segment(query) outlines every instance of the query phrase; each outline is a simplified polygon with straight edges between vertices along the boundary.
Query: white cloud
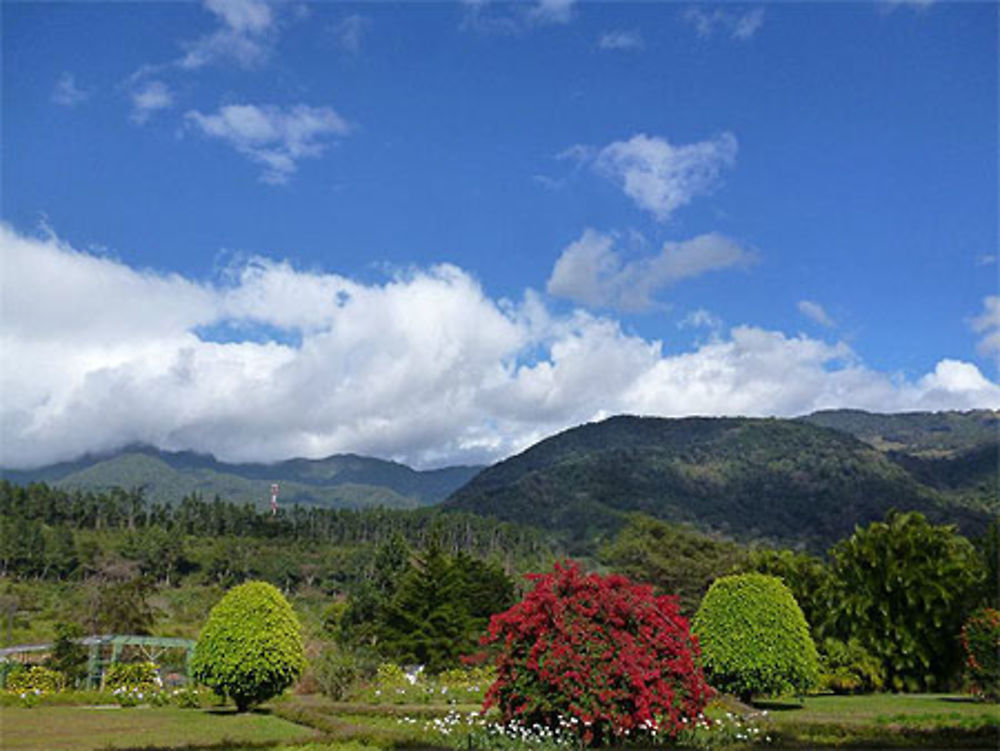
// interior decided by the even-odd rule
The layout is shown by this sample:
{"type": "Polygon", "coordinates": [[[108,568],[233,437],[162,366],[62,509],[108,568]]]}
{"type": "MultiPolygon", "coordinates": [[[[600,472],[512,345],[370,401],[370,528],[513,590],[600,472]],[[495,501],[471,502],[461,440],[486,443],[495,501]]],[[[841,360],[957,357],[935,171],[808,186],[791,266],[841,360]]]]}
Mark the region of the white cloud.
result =
{"type": "Polygon", "coordinates": [[[274,16],[268,3],[261,0],[204,0],[205,7],[219,17],[233,31],[241,33],[260,33],[270,28],[274,21],[274,16]]]}
{"type": "Polygon", "coordinates": [[[651,212],[660,221],[667,221],[677,209],[687,204],[696,196],[708,193],[717,185],[723,168],[733,166],[738,148],[737,140],[733,134],[726,132],[713,139],[676,147],[663,138],[638,134],[626,141],[613,142],[594,154],[590,146],[576,145],[566,150],[559,156],[590,162],[597,172],[619,184],[627,195],[641,208],[651,212]]]}
{"type": "Polygon", "coordinates": [[[547,284],[547,292],[592,307],[611,308],[631,312],[646,311],[656,306],[656,293],[683,279],[698,276],[707,272],[751,263],[754,256],[734,241],[716,233],[701,235],[682,242],[666,242],[658,255],[628,260],[615,248],[616,236],[587,228],[580,238],[565,248],[556,263],[547,284]]]}
{"type": "Polygon", "coordinates": [[[363,284],[332,273],[299,270],[287,263],[257,257],[214,283],[134,269],[119,262],[82,253],[53,238],[29,238],[0,223],[0,344],[4,365],[0,374],[0,466],[32,466],[139,441],[166,448],[209,452],[230,461],[262,461],[351,451],[397,459],[421,466],[493,460],[522,449],[553,432],[602,415],[625,413],[673,416],[696,414],[794,415],[832,406],[889,410],[1000,407],[1000,388],[968,363],[943,359],[930,373],[910,381],[866,368],[847,346],[741,325],[689,350],[666,352],[662,343],[626,333],[615,320],[582,312],[554,316],[534,292],[518,302],[492,300],[467,273],[450,265],[417,270],[374,284],[363,284]],[[272,327],[297,332],[300,346],[270,341],[212,341],[201,331],[225,324],[272,327]]]}
{"type": "Polygon", "coordinates": [[[642,37],[639,31],[635,30],[614,30],[602,34],[598,42],[598,47],[603,50],[635,51],[643,49],[644,45],[642,37]]]}
{"type": "Polygon", "coordinates": [[[535,22],[540,23],[565,24],[571,20],[572,14],[572,9],[575,4],[576,0],[538,0],[530,12],[530,16],[535,22]]]}
{"type": "Polygon", "coordinates": [[[271,4],[262,0],[205,0],[205,8],[217,16],[221,25],[216,30],[193,41],[184,44],[185,54],[176,63],[179,67],[190,70],[196,69],[221,61],[231,61],[244,68],[252,68],[262,66],[270,56],[275,38],[277,23],[271,4]]]}
{"type": "Polygon", "coordinates": [[[831,328],[836,325],[833,319],[827,313],[821,305],[813,301],[806,300],[802,300],[797,303],[798,311],[816,323],[827,328],[831,328]]]}
{"type": "Polygon", "coordinates": [[[296,169],[299,159],[319,157],[325,150],[328,138],[347,135],[351,129],[349,123],[329,107],[312,107],[300,104],[286,109],[275,107],[244,104],[223,106],[213,115],[190,110],[184,117],[207,136],[226,142],[240,153],[263,167],[261,178],[265,183],[280,184],[287,182],[296,169]]]}
{"type": "Polygon", "coordinates": [[[700,308],[690,312],[682,319],[677,324],[679,329],[694,328],[706,328],[715,331],[721,330],[723,323],[719,317],[705,309],[700,308]]]}
{"type": "Polygon", "coordinates": [[[982,335],[977,348],[982,354],[995,356],[1000,360],[1000,296],[987,296],[983,301],[983,312],[978,316],[972,319],[971,324],[974,331],[982,335]]]}
{"type": "Polygon", "coordinates": [[[132,104],[133,108],[130,118],[134,123],[141,125],[146,123],[155,112],[172,107],[174,103],[173,95],[168,86],[161,81],[156,80],[143,83],[131,93],[132,104]]]}
{"type": "Polygon", "coordinates": [[[531,2],[493,2],[489,0],[460,0],[465,10],[462,28],[488,33],[519,35],[525,33],[534,28],[552,25],[565,25],[573,19],[573,9],[578,0],[535,0],[531,2]]]}
{"type": "Polygon", "coordinates": [[[68,72],[64,72],[56,82],[51,98],[52,102],[59,105],[69,107],[73,107],[87,100],[90,96],[90,92],[77,87],[74,76],[68,72]]]}
{"type": "Polygon", "coordinates": [[[683,18],[695,28],[699,36],[706,38],[712,36],[717,29],[728,34],[732,39],[745,40],[752,38],[763,25],[764,17],[764,8],[758,8],[752,9],[742,13],[717,8],[711,11],[706,11],[699,7],[690,7],[684,14],[683,18]]]}
{"type": "Polygon", "coordinates": [[[359,14],[352,14],[343,18],[332,28],[339,46],[346,52],[352,55],[358,55],[361,50],[365,32],[369,24],[369,19],[359,14]]]}

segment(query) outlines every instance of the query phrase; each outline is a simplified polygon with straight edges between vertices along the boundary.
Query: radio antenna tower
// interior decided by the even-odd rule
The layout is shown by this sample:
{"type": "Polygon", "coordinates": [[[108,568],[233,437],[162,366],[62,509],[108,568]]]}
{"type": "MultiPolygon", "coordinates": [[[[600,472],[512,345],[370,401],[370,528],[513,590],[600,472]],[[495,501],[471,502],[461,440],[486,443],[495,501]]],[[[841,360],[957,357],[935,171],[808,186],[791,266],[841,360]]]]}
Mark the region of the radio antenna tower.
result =
{"type": "Polygon", "coordinates": [[[270,504],[272,516],[276,515],[278,508],[278,504],[277,502],[279,490],[279,483],[273,483],[270,488],[271,492],[270,504]]]}

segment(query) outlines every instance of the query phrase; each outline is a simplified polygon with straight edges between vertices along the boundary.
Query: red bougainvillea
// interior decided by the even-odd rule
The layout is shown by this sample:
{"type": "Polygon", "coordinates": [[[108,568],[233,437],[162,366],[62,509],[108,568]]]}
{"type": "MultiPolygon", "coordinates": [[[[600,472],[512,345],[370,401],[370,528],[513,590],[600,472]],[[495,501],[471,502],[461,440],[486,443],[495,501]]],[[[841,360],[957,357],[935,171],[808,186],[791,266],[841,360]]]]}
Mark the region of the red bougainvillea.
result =
{"type": "Polygon", "coordinates": [[[966,668],[973,683],[974,692],[993,699],[1000,698],[1000,611],[990,608],[982,608],[972,615],[964,625],[961,634],[961,640],[966,656],[966,668]]]}
{"type": "Polygon", "coordinates": [[[535,588],[519,603],[493,618],[482,644],[495,647],[498,677],[487,693],[484,709],[497,705],[505,720],[531,726],[534,722],[547,728],[572,727],[588,745],[606,743],[618,737],[653,731],[671,737],[701,713],[711,692],[698,665],[698,646],[673,596],[654,596],[651,587],[634,584],[621,575],[583,574],[575,563],[557,564],[552,573],[531,575],[535,588]]]}

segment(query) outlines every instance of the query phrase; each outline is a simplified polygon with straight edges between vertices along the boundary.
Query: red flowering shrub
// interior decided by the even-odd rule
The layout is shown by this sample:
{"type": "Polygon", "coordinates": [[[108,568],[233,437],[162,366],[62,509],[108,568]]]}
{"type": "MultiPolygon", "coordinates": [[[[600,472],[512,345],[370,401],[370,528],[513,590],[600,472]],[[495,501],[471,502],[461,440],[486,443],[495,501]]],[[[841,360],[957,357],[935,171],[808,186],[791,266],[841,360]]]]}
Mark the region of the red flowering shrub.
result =
{"type": "Polygon", "coordinates": [[[571,727],[586,744],[599,744],[624,735],[653,731],[671,738],[702,711],[711,692],[698,665],[698,648],[685,618],[680,615],[675,596],[654,597],[651,587],[634,584],[621,575],[583,574],[575,563],[557,564],[552,573],[531,575],[535,588],[518,604],[491,619],[489,631],[482,642],[499,650],[495,661],[498,677],[487,693],[484,710],[497,705],[505,722],[515,721],[529,726],[535,723],[551,729],[571,727]]]}
{"type": "Polygon", "coordinates": [[[961,638],[966,657],[966,667],[976,692],[988,698],[996,699],[1000,698],[1000,611],[990,608],[982,608],[972,615],[962,627],[961,638]]]}

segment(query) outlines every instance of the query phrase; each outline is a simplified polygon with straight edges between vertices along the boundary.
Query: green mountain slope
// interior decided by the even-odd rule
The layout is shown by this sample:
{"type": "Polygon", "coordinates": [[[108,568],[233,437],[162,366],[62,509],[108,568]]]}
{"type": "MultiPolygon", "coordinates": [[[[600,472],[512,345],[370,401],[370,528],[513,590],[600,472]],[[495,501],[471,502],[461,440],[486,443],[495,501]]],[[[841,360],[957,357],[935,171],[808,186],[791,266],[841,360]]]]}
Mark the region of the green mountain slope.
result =
{"type": "Polygon", "coordinates": [[[486,469],[447,500],[444,506],[526,523],[558,533],[573,550],[587,551],[620,528],[626,512],[639,511],[668,521],[685,522],[743,540],[762,539],[821,550],[852,532],[855,525],[882,518],[890,507],[921,510],[936,521],[955,522],[973,534],[985,526],[986,514],[954,504],[939,492],[923,484],[882,453],[850,435],[797,420],[729,418],[660,419],[621,416],[575,428],[542,441],[519,455],[486,469]]]}
{"type": "Polygon", "coordinates": [[[920,482],[933,488],[957,504],[982,511],[997,513],[1000,494],[1000,410],[978,410],[955,412],[882,414],[853,410],[832,410],[814,413],[800,420],[849,433],[880,450],[920,482]]]}
{"type": "Polygon", "coordinates": [[[851,434],[878,449],[925,456],[941,456],[964,452],[988,444],[996,444],[1000,435],[1000,410],[975,410],[964,412],[921,412],[886,414],[844,409],[820,411],[798,419],[814,425],[831,428],[851,434]]]}
{"type": "Polygon", "coordinates": [[[72,462],[26,471],[2,471],[3,478],[19,484],[41,480],[57,487],[103,490],[113,487],[144,487],[149,501],[176,502],[185,495],[195,492],[209,498],[217,494],[227,500],[265,505],[269,502],[271,483],[280,483],[280,503],[324,506],[334,508],[358,508],[376,506],[395,508],[414,508],[437,503],[476,474],[480,467],[453,467],[421,472],[397,463],[353,455],[339,455],[317,460],[296,459],[274,464],[227,464],[209,456],[186,452],[163,452],[147,447],[134,447],[106,457],[88,457],[72,462]]]}

